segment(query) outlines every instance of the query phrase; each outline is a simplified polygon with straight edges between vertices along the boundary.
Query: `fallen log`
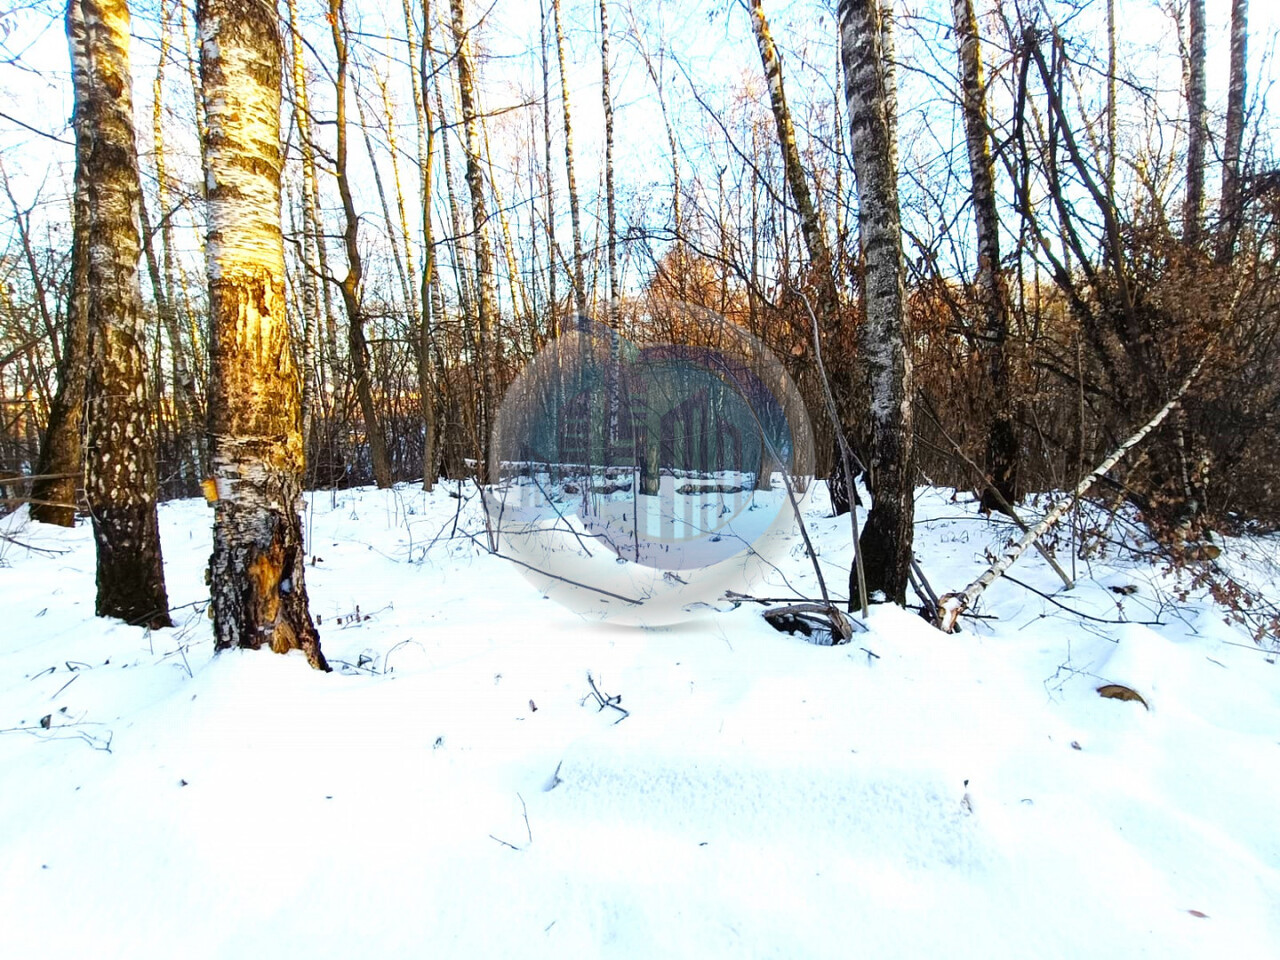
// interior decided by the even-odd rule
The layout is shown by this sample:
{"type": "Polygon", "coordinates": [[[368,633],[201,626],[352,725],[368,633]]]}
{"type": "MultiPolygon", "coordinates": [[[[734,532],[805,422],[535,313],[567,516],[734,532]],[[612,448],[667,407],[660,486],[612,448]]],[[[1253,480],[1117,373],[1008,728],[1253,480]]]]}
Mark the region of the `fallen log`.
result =
{"type": "Polygon", "coordinates": [[[1140,429],[1120,445],[1100,464],[1080,481],[1072,492],[1056,504],[1042,520],[1009,545],[997,560],[979,577],[960,592],[944,595],[939,605],[936,626],[947,634],[953,631],[960,616],[975,603],[988,586],[1001,576],[1046,532],[1104,475],[1108,472],[1131,450],[1159,426],[1178,404],[1202,369],[1208,356],[1207,350],[1171,399],[1140,429]]]}

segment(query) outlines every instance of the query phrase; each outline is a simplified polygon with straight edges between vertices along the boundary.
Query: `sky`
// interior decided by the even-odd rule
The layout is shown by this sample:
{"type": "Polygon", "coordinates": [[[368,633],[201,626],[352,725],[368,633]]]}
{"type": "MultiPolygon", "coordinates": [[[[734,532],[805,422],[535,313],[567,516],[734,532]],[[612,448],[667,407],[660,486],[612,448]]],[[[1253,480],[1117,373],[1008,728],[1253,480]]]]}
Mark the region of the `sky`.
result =
{"type": "MultiPolygon", "coordinates": [[[[623,1],[610,3],[618,188],[636,200],[623,208],[624,229],[646,230],[670,189],[670,159],[654,87],[640,56],[641,44],[654,57],[676,126],[686,170],[710,174],[730,156],[691,88],[716,111],[728,111],[731,97],[746,84],[762,92],[759,61],[746,8],[738,0],[688,3],[623,1]]],[[[0,16],[0,159],[22,207],[39,197],[50,205],[49,229],[63,219],[73,160],[68,124],[72,107],[60,3],[37,2],[0,16]]],[[[899,97],[905,204],[912,184],[953,174],[939,172],[938,159],[960,141],[956,113],[944,96],[955,61],[948,0],[898,0],[899,97]]],[[[475,31],[484,106],[493,111],[494,164],[509,175],[502,187],[513,207],[530,192],[510,178],[527,175],[527,137],[531,120],[541,137],[541,117],[517,106],[542,95],[538,57],[539,4],[530,0],[494,0],[467,4],[471,20],[484,19],[475,31]]],[[[765,8],[782,53],[789,98],[804,140],[807,112],[836,98],[834,0],[767,1],[765,8]]],[[[579,182],[591,220],[602,166],[603,138],[597,3],[565,0],[564,13],[579,182]]],[[[1170,18],[1157,0],[1119,0],[1121,64],[1156,84],[1164,115],[1156,125],[1160,136],[1178,135],[1182,88],[1170,18]]],[[[156,1],[134,5],[134,90],[144,177],[148,170],[150,103],[157,47],[156,1]]],[[[357,54],[376,59],[389,52],[403,60],[403,21],[401,4],[392,0],[350,2],[348,16],[362,37],[357,54]]],[[[1279,4],[1256,0],[1251,5],[1250,96],[1271,106],[1279,4]]],[[[1221,111],[1225,103],[1229,2],[1209,2],[1208,74],[1211,110],[1221,111]]],[[[1048,0],[1067,37],[1087,36],[1104,8],[1099,1],[1074,14],[1065,0],[1048,0]]],[[[168,69],[166,95],[170,109],[189,117],[191,92],[182,66],[168,69]]],[[[193,140],[177,134],[170,146],[175,171],[189,179],[199,177],[193,140]]],[[[327,50],[320,0],[305,0],[299,5],[320,58],[327,50]]],[[[1004,57],[993,20],[982,23],[987,62],[998,68],[1004,57]]],[[[391,67],[391,84],[402,105],[408,101],[408,69],[391,67]]],[[[357,181],[369,186],[362,143],[351,148],[357,181]]],[[[359,199],[371,221],[382,219],[375,195],[366,188],[359,199]]],[[[412,154],[411,118],[401,110],[401,149],[412,154]]],[[[313,103],[323,105],[324,86],[319,75],[313,79],[313,103]]],[[[558,160],[562,136],[558,116],[552,130],[558,160]]],[[[0,236],[12,228],[5,211],[0,211],[0,236]]],[[[999,90],[992,90],[993,116],[1000,116],[999,90]]],[[[552,99],[558,99],[558,78],[552,68],[552,99]]],[[[1076,58],[1103,53],[1079,47],[1076,58]]]]}

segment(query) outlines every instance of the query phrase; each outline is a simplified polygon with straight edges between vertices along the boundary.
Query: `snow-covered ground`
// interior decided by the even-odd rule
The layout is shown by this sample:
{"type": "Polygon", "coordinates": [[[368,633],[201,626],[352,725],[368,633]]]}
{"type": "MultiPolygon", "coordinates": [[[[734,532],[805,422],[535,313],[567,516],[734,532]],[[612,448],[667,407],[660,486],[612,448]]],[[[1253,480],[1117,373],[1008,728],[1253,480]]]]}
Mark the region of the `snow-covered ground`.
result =
{"type": "MultiPolygon", "coordinates": [[[[429,496],[413,488],[315,493],[306,520],[314,558],[306,577],[333,675],[311,671],[300,656],[213,652],[204,604],[210,513],[201,501],[161,506],[169,594],[179,626],[154,633],[93,618],[94,560],[89,531],[29,525],[19,513],[1,522],[0,607],[0,957],[469,957],[948,957],[1280,957],[1280,666],[1204,600],[1177,602],[1167,574],[1111,557],[1078,564],[1082,582],[1070,594],[1032,553],[1012,571],[1019,580],[1096,619],[1088,621],[1009,581],[996,583],[963,633],[945,636],[900,608],[878,607],[850,646],[820,647],[771,629],[755,604],[728,605],[694,623],[645,630],[589,621],[546,599],[516,566],[486,551],[479,498],[448,483],[429,496]],[[1098,697],[1097,687],[1114,681],[1138,691],[1149,705],[1098,697]],[[598,707],[587,677],[627,712],[598,707]]],[[[921,491],[916,552],[937,589],[960,589],[1011,531],[941,491],[921,491]]],[[[810,527],[833,589],[847,582],[848,526],[812,503],[810,527]]],[[[799,540],[775,572],[741,588],[758,596],[817,595],[799,540]]],[[[1223,557],[1275,582],[1278,542],[1267,557],[1230,543],[1223,557]]]]}

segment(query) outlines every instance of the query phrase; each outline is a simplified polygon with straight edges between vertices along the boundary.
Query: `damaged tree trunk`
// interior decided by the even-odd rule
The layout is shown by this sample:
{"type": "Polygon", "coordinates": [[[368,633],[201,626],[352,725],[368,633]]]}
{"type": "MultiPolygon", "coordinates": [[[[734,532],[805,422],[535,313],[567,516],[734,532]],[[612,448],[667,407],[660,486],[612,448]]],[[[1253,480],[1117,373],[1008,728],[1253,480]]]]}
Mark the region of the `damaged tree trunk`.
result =
{"type": "Polygon", "coordinates": [[[215,512],[213,551],[208,570],[216,649],[269,647],[279,653],[300,648],[314,668],[328,670],[308,608],[299,508],[304,458],[298,383],[286,318],[284,252],[280,221],[280,171],[279,113],[282,47],[274,8],[248,0],[202,0],[198,3],[204,102],[207,118],[210,387],[208,425],[213,476],[209,491],[215,512]]]}

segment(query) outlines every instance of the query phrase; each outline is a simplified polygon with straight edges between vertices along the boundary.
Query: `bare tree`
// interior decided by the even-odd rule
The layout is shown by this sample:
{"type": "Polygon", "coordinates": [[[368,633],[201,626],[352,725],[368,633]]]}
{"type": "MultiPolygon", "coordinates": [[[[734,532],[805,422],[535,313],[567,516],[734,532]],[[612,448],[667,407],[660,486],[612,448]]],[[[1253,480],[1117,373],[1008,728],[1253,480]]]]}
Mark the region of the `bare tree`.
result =
{"type": "Polygon", "coordinates": [[[610,83],[608,0],[600,0],[602,83],[602,100],[605,123],[605,183],[606,195],[609,319],[611,324],[616,324],[619,293],[617,246],[617,220],[614,181],[614,117],[610,83]]]}
{"type": "Polygon", "coordinates": [[[1222,232],[1218,252],[1219,262],[1226,262],[1231,259],[1240,226],[1242,201],[1241,192],[1241,172],[1247,74],[1248,0],[1232,0],[1228,101],[1223,158],[1223,171],[1220,218],[1222,232]]]}
{"type": "Polygon", "coordinates": [[[464,20],[463,0],[451,0],[452,24],[457,51],[456,61],[465,135],[464,142],[467,164],[466,177],[471,197],[473,228],[476,234],[476,269],[478,280],[478,300],[477,321],[481,371],[480,416],[480,448],[477,452],[478,481],[485,484],[492,479],[486,450],[489,404],[494,400],[497,344],[494,334],[496,318],[496,304],[494,258],[487,225],[488,217],[480,155],[478,112],[469,39],[464,20]]]}
{"type": "MultiPolygon", "coordinates": [[[[886,82],[880,4],[875,0],[839,0],[840,37],[859,206],[859,226],[866,265],[865,318],[859,334],[859,356],[867,368],[870,387],[869,474],[874,501],[860,540],[867,590],[874,595],[878,590],[889,600],[904,604],[912,558],[914,487],[911,361],[907,343],[900,217],[886,82]]],[[[851,599],[856,592],[856,579],[851,576],[851,599]]]]}
{"type": "Polygon", "coordinates": [[[84,295],[74,294],[88,312],[88,373],[86,423],[87,468],[86,489],[97,552],[97,614],[153,627],[170,626],[157,519],[154,429],[145,383],[141,299],[138,271],[140,186],[134,133],[129,48],[129,10],[124,0],[70,0],[67,21],[76,85],[77,169],[86,190],[88,268],[75,279],[88,285],[84,295]]]}
{"type": "Polygon", "coordinates": [[[348,271],[339,284],[348,319],[348,344],[357,398],[363,417],[376,485],[384,489],[391,486],[391,472],[382,425],[372,394],[362,294],[363,264],[359,248],[359,219],[350,187],[347,165],[347,129],[346,100],[349,60],[345,35],[346,31],[343,0],[329,0],[329,20],[336,57],[335,90],[336,114],[336,140],[334,172],[344,213],[344,245],[348,262],[348,271]]]}
{"type": "Polygon", "coordinates": [[[1190,247],[1197,247],[1200,242],[1204,196],[1205,157],[1208,134],[1207,121],[1206,70],[1206,30],[1205,0],[1189,0],[1189,52],[1187,97],[1189,116],[1186,193],[1184,219],[1184,242],[1190,247]]]}
{"type": "MultiPolygon", "coordinates": [[[[834,427],[850,437],[857,436],[852,370],[854,365],[848,351],[840,348],[844,341],[851,339],[844,330],[830,247],[800,157],[791,113],[786,97],[781,58],[772,37],[761,0],[752,0],[751,19],[769,92],[786,181],[798,215],[800,227],[818,289],[816,312],[822,337],[833,361],[831,365],[836,375],[831,385],[834,402],[841,422],[834,427]]],[[[848,512],[855,498],[844,470],[844,461],[837,441],[833,441],[835,452],[830,492],[833,508],[838,515],[848,512]]]]}
{"type": "Polygon", "coordinates": [[[952,0],[952,15],[959,46],[962,115],[964,119],[977,241],[978,266],[976,284],[984,319],[983,346],[990,383],[993,412],[989,420],[987,442],[987,467],[999,498],[984,488],[982,496],[984,509],[1000,509],[999,499],[1011,504],[1016,501],[1018,448],[1014,427],[1006,342],[1008,335],[1008,313],[1002,271],[995,179],[989,140],[989,131],[979,35],[973,0],[952,0]]]}
{"type": "MultiPolygon", "coordinates": [[[[87,232],[89,222],[87,169],[77,165],[72,202],[72,238],[70,295],[67,306],[66,326],[58,370],[58,386],[50,408],[32,488],[31,518],[66,527],[74,526],[76,496],[82,472],[82,436],[88,364],[88,295],[89,244],[87,232]]],[[[77,112],[74,119],[77,155],[91,153],[93,144],[91,129],[87,122],[81,122],[80,112],[89,109],[93,93],[88,72],[73,70],[72,77],[77,112]]],[[[72,62],[88,62],[82,9],[76,2],[67,3],[66,26],[72,62]]]]}
{"type": "Polygon", "coordinates": [[[208,165],[208,259],[211,364],[208,412],[215,521],[209,577],[216,649],[269,647],[279,653],[300,648],[315,668],[328,669],[309,613],[299,508],[304,462],[298,380],[289,341],[284,284],[284,253],[280,219],[280,174],[282,162],[279,135],[280,82],[283,51],[274,7],[251,0],[199,0],[196,13],[200,34],[208,165]]]}
{"type": "Polygon", "coordinates": [[[577,187],[565,43],[561,11],[561,0],[553,0],[553,10],[561,86],[563,119],[565,138],[565,157],[574,253],[573,268],[573,277],[575,304],[579,318],[587,315],[587,296],[583,263],[583,254],[579,197],[577,187]]]}

